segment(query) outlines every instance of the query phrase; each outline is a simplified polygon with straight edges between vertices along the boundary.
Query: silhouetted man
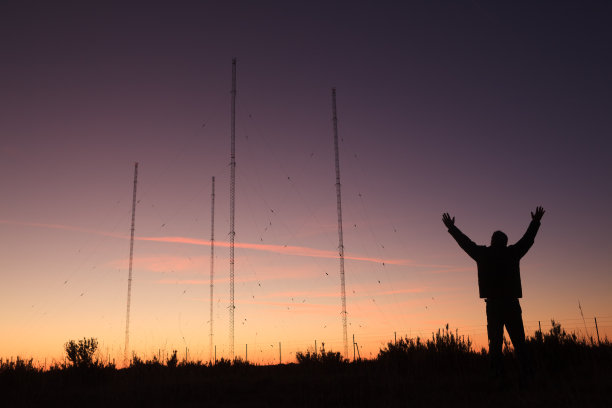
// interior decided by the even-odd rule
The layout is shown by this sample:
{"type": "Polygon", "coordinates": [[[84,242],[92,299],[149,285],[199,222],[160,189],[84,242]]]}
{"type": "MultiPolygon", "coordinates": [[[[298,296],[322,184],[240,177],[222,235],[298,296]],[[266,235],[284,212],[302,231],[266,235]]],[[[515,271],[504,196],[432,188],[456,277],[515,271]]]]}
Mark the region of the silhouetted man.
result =
{"type": "Polygon", "coordinates": [[[480,298],[484,298],[486,303],[487,327],[491,364],[495,375],[499,376],[503,373],[501,364],[503,337],[503,329],[505,325],[523,370],[527,369],[528,362],[525,355],[525,335],[520,304],[518,299],[522,297],[522,292],[519,263],[521,258],[526,254],[533,244],[544,212],[543,207],[537,206],[535,213],[531,213],[532,220],[524,236],[513,245],[507,246],[508,238],[502,231],[495,231],[492,236],[490,246],[478,245],[473,242],[455,226],[455,218],[446,213],[443,214],[442,219],[449,232],[459,245],[477,264],[479,290],[480,298]]]}

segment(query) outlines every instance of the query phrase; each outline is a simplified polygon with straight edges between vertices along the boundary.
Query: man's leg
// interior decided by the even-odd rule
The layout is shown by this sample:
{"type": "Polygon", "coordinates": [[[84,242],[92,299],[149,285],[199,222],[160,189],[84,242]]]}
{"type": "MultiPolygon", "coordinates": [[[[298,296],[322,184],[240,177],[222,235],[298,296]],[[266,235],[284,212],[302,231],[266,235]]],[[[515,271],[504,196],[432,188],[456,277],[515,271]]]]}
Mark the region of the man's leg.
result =
{"type": "Polygon", "coordinates": [[[494,299],[486,299],[487,329],[489,344],[489,352],[492,372],[494,376],[501,377],[503,374],[502,354],[503,334],[503,328],[504,324],[502,310],[499,300],[494,299]]]}
{"type": "Polygon", "coordinates": [[[508,302],[505,312],[505,321],[506,327],[516,353],[520,366],[522,376],[529,375],[531,374],[531,367],[530,360],[526,346],[524,326],[522,318],[522,312],[518,298],[508,302]]]}
{"type": "Polygon", "coordinates": [[[518,299],[513,299],[506,304],[504,309],[504,319],[507,330],[515,350],[517,351],[517,354],[522,353],[525,343],[525,336],[524,327],[522,319],[522,312],[519,301],[518,299]]]}

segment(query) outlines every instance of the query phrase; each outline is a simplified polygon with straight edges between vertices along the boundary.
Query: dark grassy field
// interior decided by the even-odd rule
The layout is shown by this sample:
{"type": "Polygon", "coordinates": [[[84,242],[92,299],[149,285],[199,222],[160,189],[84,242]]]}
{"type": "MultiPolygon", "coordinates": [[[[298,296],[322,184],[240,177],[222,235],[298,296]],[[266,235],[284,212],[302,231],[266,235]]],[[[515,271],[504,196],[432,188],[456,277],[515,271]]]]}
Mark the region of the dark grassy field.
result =
{"type": "Polygon", "coordinates": [[[473,351],[468,339],[458,338],[446,330],[434,334],[430,340],[402,339],[383,348],[376,359],[347,363],[336,353],[298,353],[298,363],[272,366],[257,366],[238,361],[231,363],[223,360],[214,366],[171,360],[165,362],[134,360],[129,368],[119,369],[92,361],[77,360],[67,367],[58,366],[44,372],[33,367],[30,361],[4,362],[0,365],[0,387],[2,406],[188,406],[258,407],[275,406],[300,407],[367,407],[371,406],[450,407],[612,407],[612,346],[608,341],[600,342],[578,338],[555,325],[549,334],[537,333],[527,341],[534,366],[533,378],[525,384],[519,378],[519,370],[511,352],[506,350],[504,358],[506,375],[503,381],[491,378],[487,353],[473,351]]]}

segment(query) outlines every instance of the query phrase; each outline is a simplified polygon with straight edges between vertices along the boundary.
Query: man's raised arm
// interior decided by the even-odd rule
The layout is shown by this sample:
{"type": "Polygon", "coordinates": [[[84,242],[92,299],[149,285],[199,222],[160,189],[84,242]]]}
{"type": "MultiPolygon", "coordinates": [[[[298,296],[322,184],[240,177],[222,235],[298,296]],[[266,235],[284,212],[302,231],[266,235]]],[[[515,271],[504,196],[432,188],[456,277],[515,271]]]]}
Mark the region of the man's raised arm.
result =
{"type": "Polygon", "coordinates": [[[442,215],[442,220],[444,224],[447,228],[452,237],[456,240],[460,247],[471,257],[475,259],[478,246],[472,241],[455,226],[455,217],[451,217],[447,212],[442,215]]]}
{"type": "Polygon", "coordinates": [[[514,246],[517,249],[519,257],[523,257],[531,247],[533,245],[535,238],[540,226],[541,220],[545,212],[542,206],[537,206],[535,213],[531,211],[531,216],[532,220],[530,223],[528,228],[524,235],[514,246]]]}

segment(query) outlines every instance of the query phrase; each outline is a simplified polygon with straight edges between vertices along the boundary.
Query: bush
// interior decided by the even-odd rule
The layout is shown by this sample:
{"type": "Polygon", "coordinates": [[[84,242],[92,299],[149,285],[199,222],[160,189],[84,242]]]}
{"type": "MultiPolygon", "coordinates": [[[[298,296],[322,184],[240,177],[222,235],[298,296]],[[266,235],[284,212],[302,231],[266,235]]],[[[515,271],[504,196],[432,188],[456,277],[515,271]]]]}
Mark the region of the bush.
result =
{"type": "Polygon", "coordinates": [[[67,357],[73,367],[80,368],[86,368],[98,365],[98,361],[94,361],[94,354],[98,347],[98,340],[94,338],[87,339],[85,338],[77,341],[71,340],[65,344],[65,349],[67,357]]]}
{"type": "Polygon", "coordinates": [[[459,336],[458,332],[452,333],[447,324],[445,329],[440,329],[432,335],[431,339],[423,340],[419,338],[401,338],[396,342],[388,342],[386,347],[380,349],[376,360],[388,366],[400,369],[402,373],[407,373],[409,367],[417,367],[428,372],[443,369],[450,369],[454,372],[460,373],[479,363],[485,356],[476,352],[472,349],[472,342],[469,337],[459,336]]]}
{"type": "Polygon", "coordinates": [[[299,351],[296,353],[296,357],[298,364],[303,365],[337,365],[342,364],[348,362],[343,357],[340,352],[326,351],[323,349],[318,353],[311,353],[309,350],[304,353],[299,351]]]}
{"type": "Polygon", "coordinates": [[[177,351],[178,350],[173,350],[173,352],[170,358],[167,359],[166,363],[167,367],[173,368],[177,367],[178,362],[177,351]]]}
{"type": "Polygon", "coordinates": [[[432,338],[423,342],[418,336],[416,339],[410,338],[400,338],[398,342],[389,342],[386,347],[380,350],[378,355],[378,359],[384,359],[388,357],[397,357],[405,354],[416,353],[456,354],[466,354],[473,353],[472,346],[472,342],[469,337],[459,336],[458,332],[452,333],[449,329],[448,323],[444,329],[438,329],[437,333],[432,333],[432,338]]]}
{"type": "Polygon", "coordinates": [[[556,374],[562,373],[564,369],[575,368],[584,365],[588,366],[601,364],[605,362],[609,364],[612,360],[612,347],[606,339],[600,342],[596,342],[592,340],[588,340],[584,337],[580,338],[574,333],[568,333],[562,328],[560,324],[553,319],[551,322],[552,327],[546,334],[539,330],[535,332],[534,336],[526,338],[527,349],[530,354],[535,360],[536,365],[556,374]]]}
{"type": "Polygon", "coordinates": [[[5,372],[13,371],[24,372],[35,372],[39,370],[33,365],[33,359],[26,360],[22,359],[17,355],[16,361],[0,359],[0,373],[5,372]]]}

